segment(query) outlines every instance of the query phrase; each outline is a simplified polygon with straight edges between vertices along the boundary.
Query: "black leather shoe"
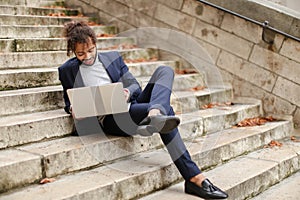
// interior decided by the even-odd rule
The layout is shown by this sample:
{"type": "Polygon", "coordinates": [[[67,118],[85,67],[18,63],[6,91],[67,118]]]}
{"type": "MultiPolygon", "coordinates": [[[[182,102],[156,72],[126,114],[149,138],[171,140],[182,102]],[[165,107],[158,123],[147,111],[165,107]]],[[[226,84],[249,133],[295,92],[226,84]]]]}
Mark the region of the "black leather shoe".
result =
{"type": "Polygon", "coordinates": [[[180,120],[179,118],[174,116],[158,115],[152,115],[154,116],[149,116],[144,119],[139,125],[140,126],[146,125],[150,125],[154,127],[158,130],[159,133],[168,133],[170,132],[178,126],[180,122],[180,120]]]}
{"type": "Polygon", "coordinates": [[[225,192],[220,189],[212,184],[208,179],[205,179],[202,183],[202,187],[200,187],[193,183],[189,181],[185,181],[185,193],[193,195],[206,199],[226,199],[228,196],[225,192]]]}

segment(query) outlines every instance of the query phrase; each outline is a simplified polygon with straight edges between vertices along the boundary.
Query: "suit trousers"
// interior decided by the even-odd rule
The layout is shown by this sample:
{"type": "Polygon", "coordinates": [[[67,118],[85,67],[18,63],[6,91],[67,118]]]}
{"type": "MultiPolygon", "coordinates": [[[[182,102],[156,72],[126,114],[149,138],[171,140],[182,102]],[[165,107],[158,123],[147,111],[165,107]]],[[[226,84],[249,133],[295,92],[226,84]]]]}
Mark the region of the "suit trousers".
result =
{"type": "MultiPolygon", "coordinates": [[[[170,105],[170,99],[172,91],[172,87],[174,78],[174,72],[170,67],[162,66],[156,69],[145,88],[139,95],[136,100],[132,102],[128,113],[124,113],[108,115],[104,118],[102,125],[103,131],[107,134],[122,136],[127,136],[134,135],[139,124],[148,114],[149,110],[154,109],[159,109],[163,115],[174,115],[174,111],[170,105]]],[[[183,141],[177,128],[166,134],[159,134],[170,155],[174,163],[185,180],[188,180],[192,177],[202,172],[192,160],[188,151],[183,141]]]]}

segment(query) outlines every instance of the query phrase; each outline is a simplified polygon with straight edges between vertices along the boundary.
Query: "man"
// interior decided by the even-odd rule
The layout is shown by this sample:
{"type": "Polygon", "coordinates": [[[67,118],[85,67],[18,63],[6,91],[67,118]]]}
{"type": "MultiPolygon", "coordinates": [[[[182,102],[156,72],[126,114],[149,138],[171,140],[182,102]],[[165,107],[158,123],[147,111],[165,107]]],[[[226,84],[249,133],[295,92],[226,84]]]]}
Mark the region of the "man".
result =
{"type": "MultiPolygon", "coordinates": [[[[174,72],[170,67],[164,66],[158,67],[155,71],[146,87],[143,91],[137,81],[129,71],[121,56],[118,52],[97,53],[96,38],[94,31],[84,22],[71,22],[65,25],[64,35],[67,40],[67,52],[68,56],[74,53],[75,57],[70,59],[59,68],[59,78],[62,84],[64,92],[65,110],[67,113],[72,114],[72,108],[66,92],[69,88],[100,85],[110,83],[119,82],[123,83],[125,97],[130,105],[129,112],[125,113],[102,116],[98,117],[100,125],[105,133],[114,135],[125,136],[136,134],[147,136],[159,131],[162,141],[166,146],[174,163],[185,180],[185,192],[194,195],[207,199],[222,199],[227,198],[227,194],[215,186],[207,179],[203,175],[200,170],[192,160],[181,138],[177,128],[180,122],[179,118],[174,116],[174,112],[170,104],[170,99],[174,77],[174,72]]],[[[84,131],[90,127],[87,123],[86,126],[76,126],[77,132],[84,131]]],[[[85,120],[73,119],[79,124],[85,120]]]]}

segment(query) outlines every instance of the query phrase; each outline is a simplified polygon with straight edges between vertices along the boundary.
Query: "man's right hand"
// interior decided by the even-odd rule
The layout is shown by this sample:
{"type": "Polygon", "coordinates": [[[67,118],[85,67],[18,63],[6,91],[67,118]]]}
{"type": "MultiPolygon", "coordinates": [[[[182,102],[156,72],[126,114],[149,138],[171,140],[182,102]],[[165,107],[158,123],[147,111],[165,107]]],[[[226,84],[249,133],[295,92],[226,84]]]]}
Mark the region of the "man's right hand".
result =
{"type": "Polygon", "coordinates": [[[72,112],[72,106],[71,104],[69,111],[71,114],[74,120],[82,120],[85,118],[77,118],[76,119],[75,114],[76,113],[72,112]]]}

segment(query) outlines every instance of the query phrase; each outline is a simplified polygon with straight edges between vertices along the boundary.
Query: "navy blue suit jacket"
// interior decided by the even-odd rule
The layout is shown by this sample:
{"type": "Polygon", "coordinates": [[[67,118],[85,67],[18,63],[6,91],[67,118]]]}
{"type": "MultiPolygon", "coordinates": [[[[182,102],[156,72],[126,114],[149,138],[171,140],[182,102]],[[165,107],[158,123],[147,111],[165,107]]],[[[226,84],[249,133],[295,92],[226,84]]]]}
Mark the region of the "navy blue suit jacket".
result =
{"type": "MultiPolygon", "coordinates": [[[[123,82],[123,87],[129,89],[130,93],[130,101],[135,100],[137,96],[141,93],[141,88],[139,84],[133,75],[129,71],[128,66],[124,62],[120,54],[116,51],[110,51],[112,52],[98,53],[98,58],[105,68],[112,82],[112,83],[117,82],[123,82]]],[[[82,87],[84,86],[82,78],[79,69],[80,64],[81,66],[81,61],[74,57],[65,62],[63,65],[58,68],[59,75],[59,79],[63,87],[63,95],[65,103],[65,107],[64,108],[67,113],[69,113],[70,106],[70,102],[66,91],[71,88],[82,87]]]]}

